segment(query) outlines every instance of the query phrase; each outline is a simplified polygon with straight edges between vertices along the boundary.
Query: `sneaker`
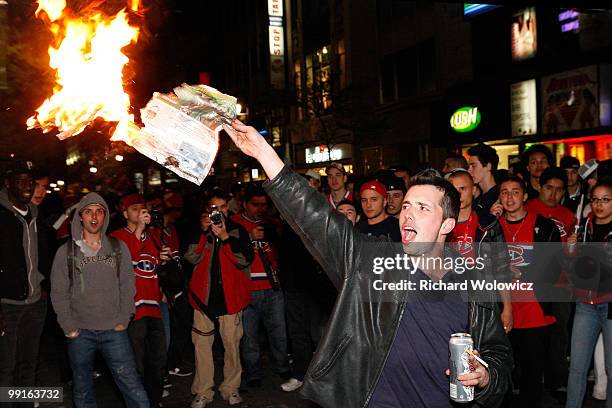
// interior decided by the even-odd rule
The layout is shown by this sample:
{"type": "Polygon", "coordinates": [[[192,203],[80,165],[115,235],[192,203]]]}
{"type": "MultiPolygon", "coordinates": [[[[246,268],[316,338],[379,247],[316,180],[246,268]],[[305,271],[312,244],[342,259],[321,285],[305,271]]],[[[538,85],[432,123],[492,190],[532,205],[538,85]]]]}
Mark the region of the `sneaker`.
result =
{"type": "Polygon", "coordinates": [[[170,394],[170,392],[166,389],[164,389],[162,394],[162,398],[165,398],[169,396],[170,394]]]}
{"type": "Polygon", "coordinates": [[[303,385],[303,381],[300,381],[294,378],[292,378],[288,380],[290,381],[284,382],[286,383],[281,384],[281,389],[284,391],[289,392],[294,391],[301,387],[303,385]]]}
{"type": "Polygon", "coordinates": [[[598,390],[594,389],[592,395],[593,398],[597,400],[605,401],[607,398],[607,393],[600,390],[598,390]]]}
{"type": "Polygon", "coordinates": [[[204,408],[207,404],[212,402],[212,399],[209,398],[202,394],[197,394],[194,398],[191,404],[191,408],[204,408]]]}
{"type": "Polygon", "coordinates": [[[183,369],[177,367],[173,369],[168,371],[169,374],[181,377],[184,377],[189,376],[193,374],[193,370],[183,369]]]}
{"type": "Polygon", "coordinates": [[[238,392],[232,392],[226,400],[228,402],[230,406],[237,405],[243,402],[243,400],[241,396],[240,396],[238,392]]]}

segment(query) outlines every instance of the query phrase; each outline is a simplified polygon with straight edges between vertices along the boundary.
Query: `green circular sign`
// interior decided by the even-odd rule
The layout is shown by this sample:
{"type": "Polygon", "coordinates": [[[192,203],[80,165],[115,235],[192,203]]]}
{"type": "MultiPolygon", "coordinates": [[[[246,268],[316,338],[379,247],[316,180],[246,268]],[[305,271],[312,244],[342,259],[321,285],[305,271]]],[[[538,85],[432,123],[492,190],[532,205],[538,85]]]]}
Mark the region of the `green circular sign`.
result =
{"type": "Polygon", "coordinates": [[[477,107],[461,107],[453,113],[450,119],[450,125],[453,130],[457,132],[463,133],[472,131],[480,124],[481,120],[481,113],[477,107]]]}

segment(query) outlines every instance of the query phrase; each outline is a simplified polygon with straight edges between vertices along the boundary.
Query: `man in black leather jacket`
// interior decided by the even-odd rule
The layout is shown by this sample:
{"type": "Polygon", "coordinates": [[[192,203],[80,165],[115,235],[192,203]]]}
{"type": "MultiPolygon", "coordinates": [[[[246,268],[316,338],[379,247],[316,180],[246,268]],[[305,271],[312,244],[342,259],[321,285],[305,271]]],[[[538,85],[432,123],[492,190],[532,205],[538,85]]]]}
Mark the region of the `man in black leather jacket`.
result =
{"type": "MultiPolygon", "coordinates": [[[[373,290],[373,281],[380,278],[372,269],[375,257],[393,258],[403,252],[398,244],[371,240],[357,233],[347,219],[336,212],[306,184],[303,178],[287,169],[273,149],[255,129],[234,120],[232,127],[224,127],[236,144],[244,153],[257,159],[271,180],[265,184],[268,193],[283,216],[300,237],[340,291],[327,331],[308,370],[302,390],[304,396],[326,407],[360,407],[381,405],[398,396],[389,406],[452,406],[446,397],[448,388],[440,387],[445,382],[440,362],[445,365],[448,352],[448,339],[455,328],[440,309],[446,302],[424,304],[409,297],[410,291],[385,292],[373,290]],[[419,339],[419,343],[399,343],[403,340],[419,339]],[[432,344],[445,344],[432,350],[426,348],[432,344]]],[[[511,349],[491,295],[491,302],[477,302],[470,294],[469,302],[455,309],[463,310],[461,326],[471,334],[476,349],[488,364],[488,370],[476,362],[475,371],[460,378],[464,385],[476,385],[474,406],[499,407],[509,386],[512,363],[511,349]]],[[[432,185],[425,182],[408,189],[400,219],[404,251],[411,249],[413,243],[442,242],[454,226],[459,204],[456,190],[437,180],[432,185]]],[[[454,274],[436,271],[427,276],[419,270],[415,273],[438,282],[454,274]]],[[[454,310],[446,309],[449,314],[454,314],[454,310]]]]}

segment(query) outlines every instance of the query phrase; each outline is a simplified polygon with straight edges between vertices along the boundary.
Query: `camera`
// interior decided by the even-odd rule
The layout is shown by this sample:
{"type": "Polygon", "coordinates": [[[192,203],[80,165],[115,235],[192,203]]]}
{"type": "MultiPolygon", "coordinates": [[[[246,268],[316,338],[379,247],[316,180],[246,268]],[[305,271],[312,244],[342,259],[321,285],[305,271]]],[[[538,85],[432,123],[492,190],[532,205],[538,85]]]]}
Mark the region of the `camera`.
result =
{"type": "Polygon", "coordinates": [[[223,222],[223,214],[218,210],[217,206],[213,205],[212,204],[211,209],[211,210],[209,214],[209,217],[212,223],[216,225],[221,225],[223,222]]]}
{"type": "Polygon", "coordinates": [[[160,229],[164,227],[164,217],[162,213],[159,209],[152,209],[150,212],[151,220],[150,224],[151,226],[156,228],[160,228],[160,229]]]}

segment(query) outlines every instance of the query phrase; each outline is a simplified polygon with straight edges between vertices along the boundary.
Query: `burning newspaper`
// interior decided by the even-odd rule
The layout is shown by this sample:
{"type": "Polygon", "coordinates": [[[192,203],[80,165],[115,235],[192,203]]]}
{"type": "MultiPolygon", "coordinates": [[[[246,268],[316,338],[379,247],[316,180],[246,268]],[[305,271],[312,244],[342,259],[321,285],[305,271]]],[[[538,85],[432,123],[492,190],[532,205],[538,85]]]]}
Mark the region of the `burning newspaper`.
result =
{"type": "Polygon", "coordinates": [[[203,85],[192,86],[184,84],[174,89],[174,94],[166,94],[154,93],[153,97],[141,111],[141,118],[145,128],[139,128],[133,123],[129,124],[127,140],[136,150],[184,178],[197,184],[201,184],[209,172],[217,154],[219,144],[218,131],[223,123],[230,124],[237,116],[236,98],[222,93],[213,88],[203,85]]]}

